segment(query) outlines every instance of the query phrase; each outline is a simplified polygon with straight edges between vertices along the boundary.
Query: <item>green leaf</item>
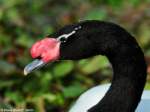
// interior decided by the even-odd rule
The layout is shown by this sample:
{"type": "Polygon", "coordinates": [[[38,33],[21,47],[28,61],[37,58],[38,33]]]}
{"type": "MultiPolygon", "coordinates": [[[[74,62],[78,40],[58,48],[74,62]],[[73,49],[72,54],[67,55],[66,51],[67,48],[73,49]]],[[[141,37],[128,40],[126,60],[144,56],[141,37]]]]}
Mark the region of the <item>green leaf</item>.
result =
{"type": "Polygon", "coordinates": [[[40,86],[42,87],[41,90],[42,91],[49,91],[49,87],[51,83],[52,78],[53,78],[51,73],[49,72],[44,72],[46,73],[41,73],[44,75],[40,75],[40,86]]]}
{"type": "Polygon", "coordinates": [[[21,93],[17,91],[7,91],[5,95],[5,97],[6,97],[10,100],[16,102],[14,103],[19,104],[25,101],[24,100],[24,99],[21,93]]]}
{"type": "Polygon", "coordinates": [[[77,67],[81,69],[80,70],[86,74],[90,74],[95,72],[108,66],[109,64],[109,62],[107,58],[103,56],[97,56],[92,59],[84,62],[85,63],[86,63],[84,66],[82,60],[81,63],[79,61],[79,67],[77,67]]]}
{"type": "Polygon", "coordinates": [[[104,20],[107,16],[107,12],[105,10],[98,8],[96,8],[87,13],[87,16],[86,14],[84,19],[87,20],[104,20]]]}
{"type": "Polygon", "coordinates": [[[146,90],[150,90],[150,83],[147,83],[145,87],[146,90]]]}
{"type": "Polygon", "coordinates": [[[9,87],[11,87],[15,82],[16,81],[10,80],[0,80],[0,88],[9,87]]]}
{"type": "Polygon", "coordinates": [[[24,46],[30,48],[34,42],[35,41],[31,38],[33,37],[30,37],[26,34],[21,34],[19,38],[16,39],[16,43],[22,46],[24,46]]]}
{"type": "Polygon", "coordinates": [[[63,94],[56,94],[56,98],[55,103],[57,105],[62,105],[60,106],[64,105],[65,101],[63,96],[61,95],[63,94]]]}
{"type": "Polygon", "coordinates": [[[110,4],[113,8],[120,8],[122,6],[123,2],[123,0],[109,0],[107,1],[109,5],[110,4]]]}
{"type": "Polygon", "coordinates": [[[8,35],[4,34],[1,32],[0,33],[1,33],[0,38],[0,44],[2,45],[9,46],[10,47],[11,43],[10,45],[11,42],[10,37],[8,35]]]}
{"type": "Polygon", "coordinates": [[[64,77],[65,76],[73,70],[74,65],[72,61],[65,61],[67,62],[62,62],[56,65],[53,69],[53,70],[55,77],[58,77],[56,78],[60,77],[64,77]]]}
{"type": "Polygon", "coordinates": [[[50,26],[48,26],[44,28],[44,34],[47,35],[51,34],[53,32],[53,28],[50,26]]]}
{"type": "Polygon", "coordinates": [[[84,87],[80,84],[76,83],[76,84],[71,85],[68,87],[64,87],[63,92],[64,96],[67,98],[71,98],[79,96],[83,91],[85,91],[86,88],[84,87]]]}
{"type": "Polygon", "coordinates": [[[142,46],[144,46],[149,45],[150,41],[150,36],[149,29],[149,25],[145,24],[142,24],[139,29],[138,34],[139,32],[139,38],[140,36],[139,41],[142,46]]]}
{"type": "Polygon", "coordinates": [[[16,66],[5,61],[0,60],[0,68],[1,74],[0,75],[7,74],[11,74],[15,72],[16,70],[16,66]]]}
{"type": "Polygon", "coordinates": [[[45,94],[42,95],[44,99],[50,102],[50,103],[56,100],[56,95],[49,93],[45,94]]]}

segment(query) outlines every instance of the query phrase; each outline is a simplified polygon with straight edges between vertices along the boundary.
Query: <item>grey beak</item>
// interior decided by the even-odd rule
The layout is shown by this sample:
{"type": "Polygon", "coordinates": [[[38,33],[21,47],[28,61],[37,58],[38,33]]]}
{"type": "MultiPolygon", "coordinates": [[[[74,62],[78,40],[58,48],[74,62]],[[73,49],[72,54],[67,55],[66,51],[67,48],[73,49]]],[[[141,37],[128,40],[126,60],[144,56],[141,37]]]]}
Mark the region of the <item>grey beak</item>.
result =
{"type": "Polygon", "coordinates": [[[26,67],[25,65],[24,71],[24,75],[26,75],[32,72],[33,71],[38,69],[44,66],[45,64],[46,66],[46,63],[39,59],[37,59],[27,65],[26,67]]]}

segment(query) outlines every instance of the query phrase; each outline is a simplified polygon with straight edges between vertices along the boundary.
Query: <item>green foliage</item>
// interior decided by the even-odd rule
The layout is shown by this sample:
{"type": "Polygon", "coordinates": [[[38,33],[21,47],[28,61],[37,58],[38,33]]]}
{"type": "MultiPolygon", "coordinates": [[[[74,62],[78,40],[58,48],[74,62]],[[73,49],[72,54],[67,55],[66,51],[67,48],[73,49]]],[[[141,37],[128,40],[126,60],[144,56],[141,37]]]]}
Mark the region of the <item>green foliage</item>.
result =
{"type": "Polygon", "coordinates": [[[150,83],[147,83],[145,87],[145,89],[150,90],[150,83]]]}
{"type": "Polygon", "coordinates": [[[123,0],[107,0],[109,5],[110,5],[114,8],[120,8],[122,6],[123,2],[123,0]]]}
{"type": "Polygon", "coordinates": [[[105,10],[98,8],[93,8],[92,10],[87,13],[87,16],[86,14],[84,20],[104,20],[107,16],[107,12],[105,10]]]}
{"type": "MultiPolygon", "coordinates": [[[[108,83],[112,76],[112,72],[111,67],[106,57],[98,56],[78,61],[62,61],[53,63],[42,69],[34,72],[25,77],[23,74],[23,69],[25,65],[32,61],[29,52],[31,45],[36,41],[43,38],[59,29],[61,26],[81,20],[91,19],[111,21],[119,23],[122,27],[123,26],[130,31],[129,32],[133,33],[145,52],[147,58],[150,56],[150,37],[149,28],[150,30],[149,21],[149,6],[150,0],[105,0],[86,0],[88,1],[80,0],[41,0],[0,0],[0,72],[0,108],[32,108],[38,112],[58,112],[67,111],[70,106],[80,94],[90,87],[95,85],[98,83],[108,83]]],[[[146,89],[150,89],[150,84],[147,82],[146,89]]],[[[148,59],[148,66],[150,61],[148,59]]],[[[148,82],[150,78],[148,77],[148,82]]]]}
{"type": "Polygon", "coordinates": [[[11,74],[16,71],[16,66],[12,64],[5,61],[0,60],[0,68],[1,74],[0,75],[11,74]]]}
{"type": "Polygon", "coordinates": [[[25,101],[23,97],[19,91],[12,91],[14,92],[10,91],[7,91],[5,95],[6,98],[7,96],[8,100],[16,102],[18,104],[19,104],[25,101]]]}
{"type": "Polygon", "coordinates": [[[74,66],[72,61],[67,61],[69,62],[62,62],[58,64],[58,65],[53,68],[53,72],[55,76],[55,78],[60,78],[65,76],[70,73],[73,69],[73,65],[74,66]]]}
{"type": "Polygon", "coordinates": [[[86,74],[91,74],[99,70],[99,69],[103,69],[107,67],[108,67],[109,63],[107,59],[105,58],[107,57],[97,56],[95,57],[90,60],[81,60],[79,63],[79,67],[81,71],[82,69],[82,73],[83,72],[86,74]]]}
{"type": "Polygon", "coordinates": [[[63,89],[63,93],[65,97],[66,98],[71,98],[78,97],[81,93],[85,91],[85,87],[84,87],[80,84],[73,84],[68,87],[66,87],[63,89]]]}

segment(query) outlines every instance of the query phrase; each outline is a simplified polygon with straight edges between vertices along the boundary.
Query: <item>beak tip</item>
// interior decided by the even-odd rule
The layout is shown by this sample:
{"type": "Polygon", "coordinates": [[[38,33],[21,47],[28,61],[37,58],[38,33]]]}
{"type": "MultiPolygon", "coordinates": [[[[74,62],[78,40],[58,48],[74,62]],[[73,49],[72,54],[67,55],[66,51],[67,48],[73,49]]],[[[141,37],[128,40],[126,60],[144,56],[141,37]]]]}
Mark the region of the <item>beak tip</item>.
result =
{"type": "Polygon", "coordinates": [[[25,69],[24,71],[24,75],[27,76],[28,74],[28,73],[25,69]]]}

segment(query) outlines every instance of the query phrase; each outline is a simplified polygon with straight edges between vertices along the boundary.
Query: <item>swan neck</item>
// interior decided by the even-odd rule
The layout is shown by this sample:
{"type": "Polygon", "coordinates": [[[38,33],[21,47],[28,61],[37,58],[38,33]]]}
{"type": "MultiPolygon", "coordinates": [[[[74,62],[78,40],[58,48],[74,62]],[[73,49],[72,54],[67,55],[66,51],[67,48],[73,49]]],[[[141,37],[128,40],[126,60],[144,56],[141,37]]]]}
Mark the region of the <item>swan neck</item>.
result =
{"type": "Polygon", "coordinates": [[[115,53],[112,55],[106,55],[112,65],[113,71],[113,77],[111,85],[109,89],[105,95],[100,102],[87,112],[94,112],[98,111],[103,112],[134,112],[140,101],[143,90],[145,85],[146,79],[146,64],[144,58],[144,56],[141,50],[142,49],[136,49],[130,48],[132,52],[123,52],[121,51],[115,54],[115,53]]]}

